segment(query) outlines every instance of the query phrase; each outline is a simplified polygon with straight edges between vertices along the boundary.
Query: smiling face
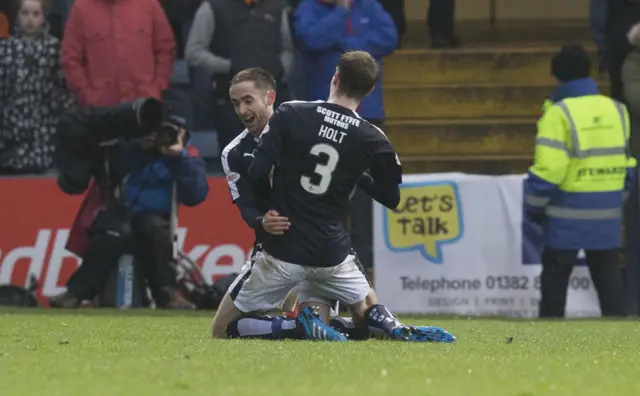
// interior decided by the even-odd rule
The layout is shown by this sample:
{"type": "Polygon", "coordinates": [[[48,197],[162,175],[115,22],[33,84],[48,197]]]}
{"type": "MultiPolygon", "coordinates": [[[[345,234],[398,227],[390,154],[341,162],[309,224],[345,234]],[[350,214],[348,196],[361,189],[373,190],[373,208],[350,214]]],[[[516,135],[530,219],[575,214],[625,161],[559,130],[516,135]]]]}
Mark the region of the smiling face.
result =
{"type": "Polygon", "coordinates": [[[259,135],[265,127],[273,112],[273,106],[275,99],[275,92],[271,90],[260,89],[254,81],[242,81],[231,85],[230,90],[230,98],[236,113],[250,133],[255,135],[259,135]]]}

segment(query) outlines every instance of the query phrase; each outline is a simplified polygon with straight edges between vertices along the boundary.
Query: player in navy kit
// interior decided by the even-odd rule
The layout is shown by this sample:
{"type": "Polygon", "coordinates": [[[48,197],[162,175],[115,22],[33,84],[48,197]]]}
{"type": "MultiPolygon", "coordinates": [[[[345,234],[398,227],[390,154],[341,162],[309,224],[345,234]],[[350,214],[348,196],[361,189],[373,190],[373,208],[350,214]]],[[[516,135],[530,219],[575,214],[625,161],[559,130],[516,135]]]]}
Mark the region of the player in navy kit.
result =
{"type": "MultiPolygon", "coordinates": [[[[255,68],[238,73],[231,82],[230,96],[238,114],[246,128],[223,149],[221,157],[222,166],[226,176],[232,200],[239,207],[242,218],[255,232],[255,240],[251,256],[223,298],[212,323],[212,335],[217,338],[227,338],[227,325],[238,315],[233,302],[244,282],[249,277],[254,258],[260,254],[262,237],[266,232],[281,233],[286,229],[286,218],[268,215],[268,199],[270,192],[270,184],[266,179],[254,186],[246,177],[251,162],[261,134],[273,112],[273,104],[275,100],[275,82],[270,74],[263,70],[255,68]]],[[[295,307],[296,297],[294,292],[282,305],[283,310],[288,311],[295,307]]],[[[285,332],[288,337],[292,335],[285,332]]]]}
{"type": "MultiPolygon", "coordinates": [[[[257,233],[251,257],[224,297],[217,311],[212,324],[212,335],[217,338],[225,338],[229,336],[260,336],[267,332],[270,338],[304,338],[304,333],[300,331],[296,321],[285,317],[272,317],[261,315],[259,311],[271,310],[279,307],[262,305],[256,312],[240,311],[235,305],[235,300],[244,283],[250,277],[255,258],[261,254],[261,241],[265,233],[281,234],[288,229],[288,220],[269,211],[268,199],[270,194],[270,186],[267,178],[255,186],[247,178],[248,169],[259,140],[259,135],[267,125],[267,121],[273,113],[273,103],[275,99],[275,81],[270,74],[258,67],[239,72],[231,81],[230,96],[238,114],[247,128],[223,149],[221,158],[222,166],[225,172],[232,200],[239,207],[243,220],[257,233]],[[243,321],[236,320],[241,316],[243,321]]],[[[281,309],[292,310],[295,305],[296,298],[294,290],[281,309]]]]}
{"type": "MultiPolygon", "coordinates": [[[[266,122],[273,112],[273,96],[269,92],[275,90],[275,84],[272,77],[263,70],[255,68],[245,70],[237,74],[232,81],[230,95],[240,118],[245,122],[247,128],[222,151],[222,165],[227,177],[229,189],[233,202],[237,205],[245,222],[256,231],[256,241],[253,259],[260,250],[260,242],[264,233],[282,235],[288,228],[288,219],[268,213],[270,187],[267,181],[254,188],[247,178],[247,170],[251,162],[258,143],[257,137],[266,126],[266,122]]],[[[251,274],[254,260],[250,260],[232,285],[220,306],[213,323],[213,336],[220,338],[232,337],[272,339],[295,338],[308,338],[294,319],[289,316],[268,316],[257,313],[243,313],[238,311],[233,302],[245,282],[251,274]]],[[[335,317],[330,320],[332,326],[349,335],[349,339],[366,339],[372,336],[384,338],[384,333],[370,326],[367,332],[355,328],[352,320],[348,318],[335,317]]],[[[366,189],[370,184],[370,178],[364,177],[359,179],[359,185],[366,189]]],[[[329,312],[329,307],[323,304],[323,299],[311,298],[322,304],[325,320],[329,312]]],[[[295,293],[291,293],[286,304],[289,310],[295,300],[295,293]]],[[[451,341],[446,339],[429,338],[414,341],[451,341]]],[[[431,328],[423,327],[424,334],[432,334],[431,328]]]]}
{"type": "Polygon", "coordinates": [[[310,337],[318,339],[344,340],[322,328],[318,331],[317,318],[308,306],[322,298],[345,302],[359,326],[378,327],[393,339],[411,339],[456,340],[441,328],[431,328],[426,335],[423,329],[403,325],[382,305],[378,304],[366,277],[353,254],[346,226],[346,218],[351,197],[357,184],[364,177],[363,189],[388,208],[394,209],[400,201],[399,185],[402,181],[402,168],[393,147],[382,131],[358,116],[355,111],[361,99],[371,92],[378,78],[378,64],[367,52],[357,51],[343,54],[331,84],[331,92],[328,102],[286,102],[275,111],[263,133],[248,174],[254,186],[259,187],[269,176],[272,184],[270,206],[274,214],[286,217],[291,225],[282,235],[264,235],[261,258],[255,261],[251,273],[234,300],[235,306],[245,313],[280,305],[292,288],[296,287],[302,310],[299,320],[310,337]]]}

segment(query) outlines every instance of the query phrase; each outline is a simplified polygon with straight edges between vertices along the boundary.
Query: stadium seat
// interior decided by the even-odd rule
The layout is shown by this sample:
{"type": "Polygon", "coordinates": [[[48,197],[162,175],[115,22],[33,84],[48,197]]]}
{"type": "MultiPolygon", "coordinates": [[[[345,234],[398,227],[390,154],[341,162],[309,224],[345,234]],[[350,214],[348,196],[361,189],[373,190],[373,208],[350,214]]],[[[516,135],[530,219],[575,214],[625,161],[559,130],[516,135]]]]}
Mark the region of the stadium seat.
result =
{"type": "Polygon", "coordinates": [[[170,82],[173,85],[183,85],[188,88],[190,83],[189,70],[189,66],[185,60],[179,59],[174,62],[174,66],[170,82]]]}
{"type": "Polygon", "coordinates": [[[203,131],[195,131],[191,132],[191,141],[193,145],[197,147],[201,157],[204,159],[206,165],[207,173],[212,174],[220,174],[222,171],[220,161],[221,148],[219,146],[217,134],[215,130],[207,130],[203,131]]]}
{"type": "Polygon", "coordinates": [[[163,100],[166,106],[172,113],[185,119],[187,127],[190,131],[194,126],[193,121],[193,111],[191,99],[188,89],[181,88],[180,86],[172,84],[167,90],[163,92],[163,100]]]}

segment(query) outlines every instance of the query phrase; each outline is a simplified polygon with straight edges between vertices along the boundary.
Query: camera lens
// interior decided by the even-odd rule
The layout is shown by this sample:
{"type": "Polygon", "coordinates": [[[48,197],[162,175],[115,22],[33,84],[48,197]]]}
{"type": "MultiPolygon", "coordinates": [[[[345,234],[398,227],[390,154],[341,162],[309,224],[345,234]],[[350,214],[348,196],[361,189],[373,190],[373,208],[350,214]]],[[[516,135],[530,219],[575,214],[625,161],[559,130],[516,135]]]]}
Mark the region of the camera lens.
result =
{"type": "Polygon", "coordinates": [[[134,110],[135,108],[138,123],[142,129],[149,131],[154,130],[159,128],[162,121],[162,116],[163,108],[161,102],[152,98],[148,98],[146,99],[139,99],[134,102],[134,110]]]}

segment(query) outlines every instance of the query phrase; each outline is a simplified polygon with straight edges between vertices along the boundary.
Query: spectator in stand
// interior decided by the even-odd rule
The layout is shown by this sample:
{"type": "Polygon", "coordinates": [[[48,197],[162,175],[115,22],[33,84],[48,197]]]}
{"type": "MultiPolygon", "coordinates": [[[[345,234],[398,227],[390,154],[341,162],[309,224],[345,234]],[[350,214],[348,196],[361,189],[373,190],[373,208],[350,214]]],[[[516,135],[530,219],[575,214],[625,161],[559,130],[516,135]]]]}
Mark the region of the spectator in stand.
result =
{"type": "Polygon", "coordinates": [[[393,20],[396,26],[398,35],[398,47],[400,47],[402,39],[406,31],[405,3],[404,0],[379,0],[385,10],[389,13],[393,20]]]}
{"type": "Polygon", "coordinates": [[[50,27],[51,34],[59,39],[63,38],[64,27],[66,23],[70,10],[75,0],[51,0],[51,11],[48,16],[48,20],[50,27]]]}
{"type": "Polygon", "coordinates": [[[626,58],[631,51],[632,47],[628,40],[627,35],[632,26],[640,21],[640,0],[608,0],[609,7],[606,19],[607,33],[606,47],[607,53],[606,57],[607,67],[611,83],[611,95],[614,99],[625,102],[624,89],[622,83],[622,67],[626,58]]]}
{"type": "Polygon", "coordinates": [[[636,23],[630,30],[627,37],[632,49],[628,56],[627,56],[623,65],[622,78],[624,92],[631,118],[631,139],[634,155],[640,155],[640,23],[636,23]]]}
{"type": "Polygon", "coordinates": [[[293,21],[294,17],[294,12],[298,5],[300,4],[301,0],[288,0],[288,17],[294,44],[294,55],[290,73],[287,80],[287,83],[291,97],[291,100],[306,100],[306,76],[304,75],[303,64],[303,57],[301,51],[295,43],[295,38],[294,25],[293,21]]]}
{"type": "Polygon", "coordinates": [[[437,49],[460,47],[460,42],[455,33],[455,0],[430,0],[427,17],[427,21],[432,48],[437,49]]]}
{"type": "Polygon", "coordinates": [[[233,75],[242,70],[254,67],[264,68],[276,78],[278,96],[276,104],[288,100],[286,82],[292,66],[294,49],[287,10],[287,3],[283,0],[208,0],[202,2],[196,14],[186,45],[185,57],[191,66],[202,69],[211,76],[214,100],[214,114],[220,148],[226,147],[244,128],[237,116],[229,98],[229,84],[233,75]]]}
{"type": "Polygon", "coordinates": [[[65,30],[62,45],[62,61],[69,85],[82,105],[105,106],[144,97],[151,97],[161,99],[162,92],[169,87],[176,47],[172,31],[164,11],[157,0],[76,0],[71,9],[65,30]]]}
{"type": "Polygon", "coordinates": [[[160,3],[166,15],[172,29],[176,43],[176,59],[183,59],[187,37],[190,29],[190,24],[201,1],[196,0],[159,0],[160,3]]]}
{"type": "MultiPolygon", "coordinates": [[[[294,22],[296,35],[305,59],[305,73],[308,77],[308,100],[327,100],[330,83],[342,53],[348,50],[360,50],[367,51],[378,60],[392,52],[397,46],[397,34],[395,25],[389,14],[384,10],[377,0],[303,0],[295,11],[294,22]]],[[[372,94],[363,99],[359,112],[362,117],[380,127],[385,119],[380,78],[372,94]]]]}
{"type": "Polygon", "coordinates": [[[67,90],[59,63],[59,41],[48,33],[45,20],[49,4],[47,0],[22,0],[19,5],[18,14],[18,28],[15,35],[5,40],[0,41],[0,128],[0,172],[4,174],[40,174],[51,170],[53,166],[53,138],[60,113],[73,103],[72,97],[67,90]]]}
{"type": "MultiPolygon", "coordinates": [[[[636,158],[640,157],[640,22],[631,28],[627,37],[632,49],[624,61],[621,78],[625,97],[630,117],[631,139],[631,153],[636,158]]],[[[627,279],[637,278],[638,274],[636,269],[640,260],[640,224],[638,220],[640,216],[639,193],[637,185],[630,192],[625,208],[625,256],[627,268],[626,275],[627,279]]],[[[638,300],[634,299],[630,308],[632,312],[638,312],[638,300]]],[[[638,293],[634,282],[629,284],[629,293],[638,293]]]]}
{"type": "Polygon", "coordinates": [[[607,34],[606,24],[608,11],[608,5],[607,0],[590,0],[590,11],[589,18],[592,32],[597,49],[598,69],[601,73],[606,70],[606,56],[607,34]]]}
{"type": "MultiPolygon", "coordinates": [[[[606,43],[606,65],[611,85],[611,97],[628,104],[631,123],[631,151],[634,156],[640,155],[640,139],[637,133],[639,120],[637,91],[634,74],[634,64],[638,60],[628,36],[634,25],[640,22],[640,0],[608,0],[608,13],[606,17],[607,38],[606,43]]],[[[639,192],[637,187],[631,189],[625,208],[625,255],[630,279],[638,275],[635,271],[640,255],[638,248],[640,244],[640,225],[637,220],[640,215],[639,192]]],[[[637,311],[637,305],[630,308],[637,311]]]]}
{"type": "MultiPolygon", "coordinates": [[[[457,47],[461,44],[454,32],[455,28],[455,0],[430,0],[427,15],[427,22],[432,48],[440,49],[457,47]]],[[[404,8],[404,0],[379,0],[385,9],[392,17],[397,27],[398,32],[399,44],[406,31],[406,20],[404,8]]]]}
{"type": "MultiPolygon", "coordinates": [[[[342,53],[348,50],[360,50],[367,51],[379,61],[397,47],[397,30],[392,18],[383,8],[377,0],[302,0],[294,15],[294,30],[304,58],[304,66],[307,79],[307,100],[327,100],[330,84],[342,53]]],[[[358,189],[354,195],[351,215],[352,223],[361,228],[352,230],[352,239],[355,249],[364,265],[368,267],[372,266],[371,200],[367,195],[358,189]]],[[[379,127],[383,125],[385,117],[383,102],[380,73],[379,81],[371,94],[363,99],[358,110],[360,116],[379,127]]]]}

